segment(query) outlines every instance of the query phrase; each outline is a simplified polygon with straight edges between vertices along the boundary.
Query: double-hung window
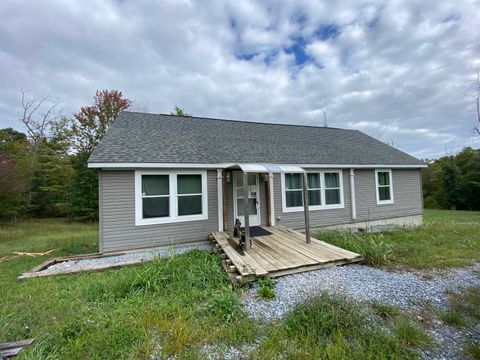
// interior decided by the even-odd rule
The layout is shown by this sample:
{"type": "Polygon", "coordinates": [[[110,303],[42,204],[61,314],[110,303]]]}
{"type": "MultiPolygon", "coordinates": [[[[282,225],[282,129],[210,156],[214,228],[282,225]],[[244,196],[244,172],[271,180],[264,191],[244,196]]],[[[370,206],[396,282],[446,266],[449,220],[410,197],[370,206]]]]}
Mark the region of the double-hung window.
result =
{"type": "Polygon", "coordinates": [[[303,193],[302,174],[298,173],[285,174],[285,195],[287,207],[299,207],[303,206],[303,193]]]}
{"type": "Polygon", "coordinates": [[[336,205],[341,204],[341,192],[340,177],[340,173],[336,172],[328,172],[324,173],[325,185],[325,205],[336,205]]]}
{"type": "MultiPolygon", "coordinates": [[[[331,208],[339,208],[344,207],[343,200],[343,192],[342,171],[318,171],[307,173],[308,182],[309,210],[317,210],[331,208]]],[[[303,174],[295,173],[282,174],[283,202],[283,212],[303,211],[303,174]]]]}
{"type": "Polygon", "coordinates": [[[135,174],[135,219],[136,225],[145,225],[200,220],[208,219],[207,206],[207,176],[205,171],[195,172],[143,171],[137,171],[135,174]]]}
{"type": "Polygon", "coordinates": [[[377,204],[393,204],[393,191],[392,178],[392,174],[391,170],[387,169],[386,170],[380,169],[375,170],[376,192],[377,204]]]}

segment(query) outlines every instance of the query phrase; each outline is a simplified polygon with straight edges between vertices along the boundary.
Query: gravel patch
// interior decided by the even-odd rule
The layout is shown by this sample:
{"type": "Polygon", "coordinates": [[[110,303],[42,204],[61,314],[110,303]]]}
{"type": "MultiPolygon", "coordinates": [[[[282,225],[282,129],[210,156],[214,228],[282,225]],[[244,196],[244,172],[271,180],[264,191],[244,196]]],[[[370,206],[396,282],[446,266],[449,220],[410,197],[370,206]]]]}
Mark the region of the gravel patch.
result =
{"type": "MultiPolygon", "coordinates": [[[[325,291],[333,293],[340,293],[359,301],[375,301],[398,306],[405,310],[421,311],[429,306],[441,309],[449,304],[448,291],[460,291],[464,288],[474,286],[480,286],[480,263],[471,266],[444,271],[399,272],[359,265],[351,265],[340,267],[336,267],[287,276],[276,279],[276,297],[270,301],[258,299],[256,295],[258,287],[256,284],[246,291],[244,298],[245,309],[254,318],[265,320],[280,319],[297,304],[305,301],[309,298],[325,291]]],[[[480,324],[473,328],[456,328],[445,324],[436,318],[425,325],[428,331],[439,345],[431,350],[422,352],[422,358],[427,359],[465,359],[463,348],[466,342],[480,342],[480,324]]]]}
{"type": "Polygon", "coordinates": [[[285,314],[297,304],[323,291],[342,293],[359,301],[378,301],[406,309],[419,308],[426,303],[436,307],[444,307],[448,302],[446,291],[459,289],[470,286],[480,286],[480,264],[442,272],[423,272],[419,273],[390,271],[361,265],[352,264],[313,271],[276,278],[276,297],[269,301],[256,298],[258,285],[254,284],[245,294],[244,302],[247,312],[254,318],[266,320],[282,318],[285,314]]]}
{"type": "Polygon", "coordinates": [[[51,273],[53,274],[68,270],[84,269],[93,270],[97,268],[103,268],[106,266],[118,266],[125,263],[137,260],[146,261],[152,260],[156,257],[162,258],[166,258],[174,254],[181,254],[194,249],[206,250],[210,251],[213,247],[209,244],[201,244],[197,245],[191,245],[164,247],[142,252],[133,252],[122,255],[88,259],[72,260],[54,264],[38,273],[51,273]]]}

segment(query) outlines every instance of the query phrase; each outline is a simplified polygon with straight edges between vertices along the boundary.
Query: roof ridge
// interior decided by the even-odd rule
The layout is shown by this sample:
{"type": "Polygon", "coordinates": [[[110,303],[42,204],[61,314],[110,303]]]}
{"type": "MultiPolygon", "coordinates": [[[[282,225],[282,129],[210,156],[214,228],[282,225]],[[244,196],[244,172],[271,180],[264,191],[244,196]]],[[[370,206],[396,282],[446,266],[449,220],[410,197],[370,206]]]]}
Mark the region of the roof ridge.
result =
{"type": "Polygon", "coordinates": [[[158,115],[172,117],[176,117],[196,119],[204,119],[217,121],[230,122],[244,123],[249,124],[257,124],[277,126],[286,126],[297,127],[327,129],[357,132],[361,132],[359,130],[353,129],[334,127],[325,126],[305,125],[301,124],[299,125],[295,124],[281,123],[273,123],[257,121],[250,121],[233,119],[211,118],[213,117],[195,116],[176,115],[161,113],[151,113],[136,111],[121,111],[124,113],[133,113],[147,115],[158,115]]]}

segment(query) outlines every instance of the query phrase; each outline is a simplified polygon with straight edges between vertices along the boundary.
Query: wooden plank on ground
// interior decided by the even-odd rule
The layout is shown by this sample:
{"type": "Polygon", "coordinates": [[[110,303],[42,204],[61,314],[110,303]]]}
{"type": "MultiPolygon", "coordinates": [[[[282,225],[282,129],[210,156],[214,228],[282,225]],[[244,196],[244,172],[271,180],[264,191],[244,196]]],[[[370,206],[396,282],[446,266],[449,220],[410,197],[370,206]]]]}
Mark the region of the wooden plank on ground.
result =
{"type": "Polygon", "coordinates": [[[3,350],[15,348],[27,346],[32,344],[34,340],[35,339],[27,339],[23,340],[0,344],[0,351],[4,351],[3,350]]]}
{"type": "Polygon", "coordinates": [[[8,359],[14,357],[18,355],[22,349],[22,347],[17,347],[19,348],[14,348],[2,351],[0,351],[0,355],[2,360],[4,359],[8,359]]]}

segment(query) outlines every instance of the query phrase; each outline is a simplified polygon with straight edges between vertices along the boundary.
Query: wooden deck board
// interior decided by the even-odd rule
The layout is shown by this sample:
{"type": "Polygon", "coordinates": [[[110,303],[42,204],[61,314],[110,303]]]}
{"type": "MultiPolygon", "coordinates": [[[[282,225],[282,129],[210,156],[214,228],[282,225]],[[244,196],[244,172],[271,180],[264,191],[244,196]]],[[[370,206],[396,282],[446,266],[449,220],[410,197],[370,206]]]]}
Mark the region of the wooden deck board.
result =
{"type": "MultiPolygon", "coordinates": [[[[350,257],[355,257],[359,255],[359,254],[350,251],[333,245],[317,239],[313,237],[311,237],[312,243],[320,245],[336,252],[342,253],[350,257]]],[[[279,224],[278,229],[294,236],[301,240],[305,241],[305,235],[299,232],[281,225],[280,226],[279,224]]]]}
{"type": "Polygon", "coordinates": [[[265,249],[270,252],[277,255],[280,261],[291,266],[299,266],[305,264],[312,264],[316,262],[307,256],[304,255],[297,251],[294,251],[289,247],[277,241],[276,237],[274,238],[265,236],[258,239],[256,244],[262,244],[265,249]]]}
{"type": "MultiPolygon", "coordinates": [[[[312,248],[311,244],[308,244],[304,241],[300,242],[290,236],[288,239],[288,235],[279,232],[275,232],[276,238],[277,241],[283,243],[288,246],[293,250],[291,251],[296,251],[300,252],[318,262],[323,262],[332,260],[330,253],[321,252],[317,250],[319,249],[312,248]]],[[[271,231],[273,229],[267,228],[271,231]]],[[[337,256],[333,258],[333,259],[339,257],[337,256]]]]}
{"type": "Polygon", "coordinates": [[[229,275],[230,279],[241,283],[254,280],[256,276],[264,276],[268,275],[274,277],[301,272],[319,269],[331,266],[340,265],[362,261],[364,257],[360,255],[313,238],[310,244],[305,243],[305,237],[301,232],[282,226],[263,227],[272,234],[263,236],[252,237],[252,248],[245,252],[238,250],[236,245],[226,232],[216,232],[212,233],[214,240],[217,244],[217,248],[221,249],[222,256],[227,257],[229,262],[232,266],[224,266],[229,275]],[[237,275],[231,272],[235,272],[238,271],[237,275]]]}

